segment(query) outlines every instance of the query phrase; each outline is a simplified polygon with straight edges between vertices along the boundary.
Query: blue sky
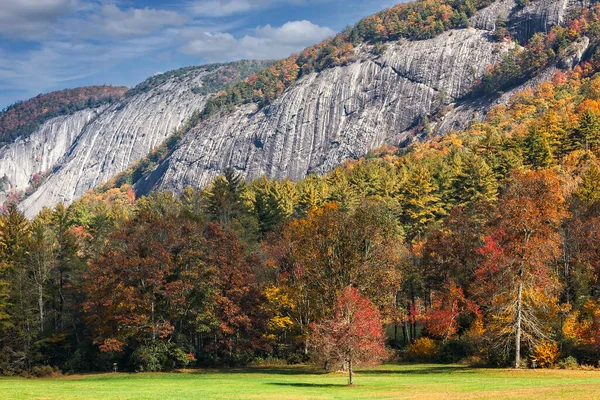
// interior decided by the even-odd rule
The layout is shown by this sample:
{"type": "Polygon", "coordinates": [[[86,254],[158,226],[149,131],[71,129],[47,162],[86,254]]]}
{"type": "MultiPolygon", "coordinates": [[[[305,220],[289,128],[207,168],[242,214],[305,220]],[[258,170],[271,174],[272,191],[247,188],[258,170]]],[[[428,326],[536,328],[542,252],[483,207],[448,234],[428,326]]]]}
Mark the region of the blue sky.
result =
{"type": "Polygon", "coordinates": [[[394,4],[401,0],[116,0],[0,0],[0,109],[19,100],[24,100],[38,94],[60,89],[97,84],[107,84],[133,86],[153,74],[184,66],[241,59],[271,59],[282,58],[305,47],[318,42],[364,17],[394,4]]]}

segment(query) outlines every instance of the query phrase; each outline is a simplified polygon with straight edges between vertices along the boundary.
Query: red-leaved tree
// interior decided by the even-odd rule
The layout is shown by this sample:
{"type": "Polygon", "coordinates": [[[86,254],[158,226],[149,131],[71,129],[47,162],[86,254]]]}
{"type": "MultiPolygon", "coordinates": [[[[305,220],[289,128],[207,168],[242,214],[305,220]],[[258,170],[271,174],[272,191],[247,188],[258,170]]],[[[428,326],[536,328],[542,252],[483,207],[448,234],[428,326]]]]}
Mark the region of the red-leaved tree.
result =
{"type": "Polygon", "coordinates": [[[362,296],[357,289],[348,286],[338,298],[334,318],[319,324],[312,325],[312,333],[309,341],[315,352],[314,357],[316,361],[321,361],[328,365],[332,363],[339,363],[347,366],[349,374],[349,385],[353,385],[353,366],[360,363],[372,363],[381,361],[389,357],[384,342],[384,333],[378,309],[374,306],[368,298],[362,296]]]}

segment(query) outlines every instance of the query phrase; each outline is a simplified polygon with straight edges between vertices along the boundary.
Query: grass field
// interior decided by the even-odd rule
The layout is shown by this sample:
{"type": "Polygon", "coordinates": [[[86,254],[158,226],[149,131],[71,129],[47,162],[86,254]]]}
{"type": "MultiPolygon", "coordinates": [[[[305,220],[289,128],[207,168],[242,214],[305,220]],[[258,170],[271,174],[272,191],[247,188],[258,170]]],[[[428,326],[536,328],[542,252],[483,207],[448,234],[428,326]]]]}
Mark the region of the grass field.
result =
{"type": "Polygon", "coordinates": [[[162,374],[114,374],[80,375],[46,379],[0,378],[0,399],[54,399],[58,400],[85,399],[300,399],[359,399],[372,398],[395,399],[562,399],[600,399],[600,371],[530,370],[474,369],[460,366],[434,365],[384,365],[370,369],[362,369],[357,372],[355,387],[346,387],[347,375],[337,373],[325,374],[308,367],[260,367],[232,370],[204,371],[162,374]]]}

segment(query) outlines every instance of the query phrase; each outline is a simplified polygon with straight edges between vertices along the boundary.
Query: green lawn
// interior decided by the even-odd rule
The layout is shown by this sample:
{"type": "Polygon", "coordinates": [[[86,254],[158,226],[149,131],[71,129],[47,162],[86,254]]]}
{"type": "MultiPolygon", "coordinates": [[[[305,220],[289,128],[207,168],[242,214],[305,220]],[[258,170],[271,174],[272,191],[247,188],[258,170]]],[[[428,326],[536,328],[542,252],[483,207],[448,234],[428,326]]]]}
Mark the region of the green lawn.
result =
{"type": "Polygon", "coordinates": [[[497,369],[474,369],[460,366],[434,365],[389,365],[359,370],[356,375],[356,385],[350,388],[345,385],[347,377],[339,373],[324,374],[308,367],[258,367],[235,370],[204,371],[163,374],[115,374],[81,375],[48,379],[0,378],[0,399],[58,399],[62,400],[81,399],[258,399],[361,399],[369,398],[400,399],[567,399],[600,399],[600,371],[530,370],[517,371],[497,369]]]}

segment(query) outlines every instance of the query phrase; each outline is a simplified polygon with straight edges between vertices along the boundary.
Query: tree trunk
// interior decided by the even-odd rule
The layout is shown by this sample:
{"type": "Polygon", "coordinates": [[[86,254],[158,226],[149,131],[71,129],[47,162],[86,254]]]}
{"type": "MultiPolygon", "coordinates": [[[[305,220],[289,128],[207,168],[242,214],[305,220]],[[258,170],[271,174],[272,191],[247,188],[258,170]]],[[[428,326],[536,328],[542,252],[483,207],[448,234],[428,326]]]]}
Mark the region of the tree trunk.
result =
{"type": "Polygon", "coordinates": [[[515,357],[514,368],[517,369],[520,367],[520,347],[521,337],[522,301],[523,282],[520,279],[519,283],[517,301],[516,321],[515,344],[515,357]]]}
{"type": "Polygon", "coordinates": [[[155,314],[154,301],[152,301],[151,304],[151,309],[152,327],[152,341],[155,342],[156,340],[156,331],[155,318],[155,314]]]}
{"type": "Polygon", "coordinates": [[[417,336],[416,321],[416,309],[416,301],[414,289],[411,289],[411,309],[413,314],[411,319],[412,319],[410,324],[411,326],[411,342],[415,342],[413,341],[416,340],[417,336]]]}
{"type": "Polygon", "coordinates": [[[38,284],[38,304],[39,308],[40,326],[40,332],[44,333],[43,332],[44,328],[44,316],[43,295],[43,288],[42,284],[38,284]]]}
{"type": "Polygon", "coordinates": [[[348,363],[349,377],[349,385],[352,386],[353,384],[353,370],[352,359],[348,359],[348,363]]]}

